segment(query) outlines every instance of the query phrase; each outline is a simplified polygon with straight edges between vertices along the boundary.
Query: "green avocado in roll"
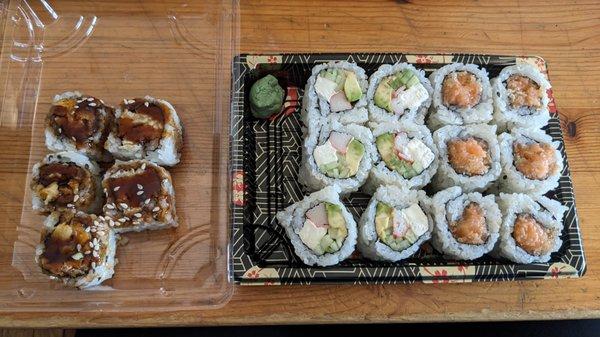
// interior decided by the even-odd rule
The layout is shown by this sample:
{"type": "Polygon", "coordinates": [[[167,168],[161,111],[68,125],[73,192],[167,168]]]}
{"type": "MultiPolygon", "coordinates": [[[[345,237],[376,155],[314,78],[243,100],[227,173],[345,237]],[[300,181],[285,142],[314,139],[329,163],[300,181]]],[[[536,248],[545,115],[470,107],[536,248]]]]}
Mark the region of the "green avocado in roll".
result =
{"type": "Polygon", "coordinates": [[[251,88],[249,98],[251,111],[254,117],[259,118],[267,118],[274,114],[278,113],[282,108],[285,96],[285,91],[278,83],[277,78],[269,74],[254,83],[251,88]]]}

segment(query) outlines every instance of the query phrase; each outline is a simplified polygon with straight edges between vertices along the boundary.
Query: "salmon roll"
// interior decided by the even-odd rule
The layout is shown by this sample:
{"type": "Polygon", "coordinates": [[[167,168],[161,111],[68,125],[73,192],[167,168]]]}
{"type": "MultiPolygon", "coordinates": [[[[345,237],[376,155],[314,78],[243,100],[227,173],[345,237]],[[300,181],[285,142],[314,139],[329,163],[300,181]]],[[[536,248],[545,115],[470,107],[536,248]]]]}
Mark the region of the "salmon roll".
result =
{"type": "Polygon", "coordinates": [[[88,213],[97,213],[102,209],[103,197],[100,177],[100,169],[97,163],[80,153],[76,152],[60,152],[47,155],[44,159],[33,166],[30,185],[32,196],[32,208],[41,213],[46,214],[55,211],[78,210],[88,213]]]}
{"type": "Polygon", "coordinates": [[[428,125],[433,131],[445,125],[462,125],[482,123],[487,123],[493,119],[493,104],[492,91],[487,71],[474,64],[451,63],[433,72],[429,78],[433,87],[433,98],[428,121],[428,125]]]}
{"type": "Polygon", "coordinates": [[[49,112],[46,118],[45,139],[46,148],[54,152],[71,151],[80,152],[97,161],[106,162],[112,160],[111,154],[104,150],[104,145],[114,118],[114,111],[112,107],[108,106],[100,99],[76,92],[66,92],[55,96],[49,112]]]}
{"type": "Polygon", "coordinates": [[[154,230],[178,226],[175,204],[175,194],[171,177],[168,171],[152,162],[145,160],[134,160],[125,162],[117,161],[105,174],[102,183],[107,202],[104,206],[104,212],[110,225],[118,233],[135,231],[154,230]]]}
{"type": "Polygon", "coordinates": [[[284,228],[294,248],[296,255],[307,265],[329,266],[337,264],[350,256],[355,248],[357,237],[356,221],[340,200],[339,194],[340,190],[338,186],[329,186],[306,197],[302,200],[277,213],[276,218],[284,228]]]}
{"type": "Polygon", "coordinates": [[[67,212],[53,212],[45,219],[41,234],[41,242],[36,247],[36,262],[43,272],[51,278],[62,281],[65,285],[80,288],[87,288],[99,285],[106,280],[111,278],[114,272],[116,244],[116,235],[106,223],[103,217],[79,212],[65,211],[67,212]]]}
{"type": "Polygon", "coordinates": [[[437,149],[434,144],[430,131],[423,125],[419,125],[408,122],[393,122],[379,124],[374,128],[373,133],[377,150],[375,160],[366,183],[361,188],[365,193],[373,194],[380,185],[392,185],[400,187],[419,189],[428,184],[437,171],[438,166],[437,149]]]}
{"type": "Polygon", "coordinates": [[[532,195],[542,195],[558,186],[563,166],[563,159],[558,148],[558,142],[553,142],[551,137],[541,130],[516,128],[510,133],[504,133],[499,136],[500,156],[503,172],[502,176],[498,181],[500,191],[511,193],[524,193],[532,195]]]}
{"type": "Polygon", "coordinates": [[[369,121],[377,123],[384,123],[400,121],[405,121],[417,124],[423,124],[426,113],[432,102],[433,89],[423,70],[416,69],[413,65],[406,63],[399,63],[392,65],[386,64],[380,66],[378,70],[370,76],[369,83],[369,88],[367,94],[368,99],[369,121]]]}
{"type": "Polygon", "coordinates": [[[441,128],[434,132],[433,139],[439,154],[439,169],[433,180],[433,185],[435,189],[439,190],[454,186],[460,186],[465,192],[482,191],[486,189],[499,178],[501,172],[499,144],[496,135],[496,126],[483,124],[473,124],[475,125],[459,126],[449,125],[441,128]]]}
{"type": "Polygon", "coordinates": [[[377,189],[362,215],[359,221],[358,230],[358,247],[363,256],[373,260],[398,261],[408,258],[418,251],[422,243],[430,239],[433,226],[433,220],[430,214],[431,203],[424,191],[410,190],[393,186],[382,186],[377,189]]]}
{"type": "Polygon", "coordinates": [[[432,236],[432,244],[435,249],[452,259],[465,260],[470,260],[478,258],[492,251],[499,237],[499,232],[502,220],[501,213],[493,195],[484,196],[477,192],[465,193],[458,185],[436,193],[432,200],[435,225],[432,236]]]}
{"type": "Polygon", "coordinates": [[[324,120],[320,129],[308,135],[304,142],[302,162],[298,174],[298,180],[312,190],[318,190],[327,186],[338,185],[342,194],[346,194],[357,191],[365,182],[371,169],[376,150],[374,144],[372,134],[368,128],[354,124],[343,125],[335,120],[324,120]]]}
{"type": "Polygon", "coordinates": [[[367,93],[368,81],[365,71],[355,63],[344,61],[333,61],[317,65],[313,68],[312,73],[307,82],[303,98],[302,111],[302,118],[309,131],[318,128],[318,124],[321,117],[336,119],[340,124],[364,124],[368,119],[366,91],[367,93]]]}
{"type": "Polygon", "coordinates": [[[116,120],[104,146],[114,157],[121,160],[144,159],[154,162],[159,165],[174,166],[180,161],[180,153],[183,145],[182,126],[176,111],[170,103],[164,100],[146,96],[145,98],[125,99],[115,111],[116,120]]]}
{"type": "Polygon", "coordinates": [[[514,262],[526,264],[533,263],[541,263],[549,261],[552,253],[558,251],[562,245],[561,234],[563,227],[563,216],[567,209],[557,201],[542,196],[532,197],[525,194],[511,194],[499,193],[498,202],[503,216],[503,220],[500,232],[500,243],[495,251],[501,256],[514,262]]]}
{"type": "Polygon", "coordinates": [[[548,105],[550,100],[547,93],[551,86],[545,76],[534,66],[527,64],[519,64],[511,66],[505,67],[496,78],[491,81],[493,90],[494,108],[494,120],[502,131],[515,127],[530,128],[541,128],[547,124],[550,117],[548,105]]]}

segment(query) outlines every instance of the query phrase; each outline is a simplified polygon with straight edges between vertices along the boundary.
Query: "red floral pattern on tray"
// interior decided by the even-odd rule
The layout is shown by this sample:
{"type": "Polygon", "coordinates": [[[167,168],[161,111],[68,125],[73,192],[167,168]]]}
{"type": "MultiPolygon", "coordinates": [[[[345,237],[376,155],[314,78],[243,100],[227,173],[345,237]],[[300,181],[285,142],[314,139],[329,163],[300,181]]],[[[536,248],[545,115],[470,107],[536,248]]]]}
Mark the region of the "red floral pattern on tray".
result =
{"type": "Polygon", "coordinates": [[[475,273],[475,267],[462,264],[450,266],[440,266],[420,267],[419,272],[424,283],[432,283],[436,284],[443,283],[462,283],[471,282],[472,278],[475,273]]]}
{"type": "Polygon", "coordinates": [[[245,189],[244,180],[244,174],[242,170],[238,170],[233,172],[232,185],[232,199],[234,205],[239,206],[244,206],[244,193],[245,189]]]}

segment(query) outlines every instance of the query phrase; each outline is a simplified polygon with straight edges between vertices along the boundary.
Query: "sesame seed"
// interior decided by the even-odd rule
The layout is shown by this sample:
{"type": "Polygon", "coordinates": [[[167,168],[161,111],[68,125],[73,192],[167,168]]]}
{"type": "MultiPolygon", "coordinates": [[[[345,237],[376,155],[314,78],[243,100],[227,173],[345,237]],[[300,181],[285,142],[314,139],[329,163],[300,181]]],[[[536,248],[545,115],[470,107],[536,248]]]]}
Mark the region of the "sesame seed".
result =
{"type": "Polygon", "coordinates": [[[74,206],[74,205],[70,203],[68,204],[67,205],[68,208],[73,208],[74,206]]]}
{"type": "Polygon", "coordinates": [[[93,102],[88,104],[88,105],[92,107],[95,107],[97,104],[93,102]]]}
{"type": "Polygon", "coordinates": [[[114,226],[114,222],[111,218],[109,221],[109,225],[112,226],[114,226]]]}
{"type": "Polygon", "coordinates": [[[91,268],[96,268],[96,263],[94,260],[91,265],[93,267],[91,268]]]}
{"type": "Polygon", "coordinates": [[[125,222],[128,220],[125,218],[121,218],[117,220],[120,222],[125,222]]]}
{"type": "Polygon", "coordinates": [[[134,216],[138,218],[141,218],[142,217],[141,213],[135,213],[134,216]]]}
{"type": "Polygon", "coordinates": [[[103,236],[105,235],[105,232],[101,230],[99,232],[98,230],[98,235],[103,236]]]}
{"type": "Polygon", "coordinates": [[[92,229],[91,227],[91,232],[94,233],[97,231],[95,227],[93,227],[92,229]]]}
{"type": "Polygon", "coordinates": [[[94,100],[94,98],[92,97],[90,97],[88,98],[87,99],[88,102],[93,102],[94,100]]]}
{"type": "Polygon", "coordinates": [[[103,190],[105,194],[107,193],[107,189],[105,187],[103,190]]]}
{"type": "Polygon", "coordinates": [[[115,208],[113,204],[108,204],[105,206],[109,209],[114,209],[115,208]]]}
{"type": "Polygon", "coordinates": [[[85,231],[89,233],[90,231],[90,227],[86,227],[85,230],[85,231]]]}
{"type": "Polygon", "coordinates": [[[124,99],[123,102],[124,104],[128,104],[128,100],[126,99],[124,99]]]}
{"type": "Polygon", "coordinates": [[[146,205],[150,203],[151,199],[149,199],[149,198],[145,200],[144,203],[145,205],[146,203],[146,205]]]}
{"type": "Polygon", "coordinates": [[[121,203],[119,204],[121,208],[126,209],[128,209],[128,205],[124,203],[121,203]]]}
{"type": "Polygon", "coordinates": [[[79,99],[75,102],[79,103],[83,102],[83,99],[79,99]]]}
{"type": "Polygon", "coordinates": [[[90,250],[86,250],[84,253],[86,255],[88,255],[92,252],[90,250]]]}
{"type": "Polygon", "coordinates": [[[137,184],[137,188],[139,189],[143,189],[143,185],[139,184],[137,184]]]}
{"type": "Polygon", "coordinates": [[[143,163],[141,167],[142,170],[145,170],[146,166],[146,163],[143,163]]]}
{"type": "Polygon", "coordinates": [[[88,243],[90,248],[93,248],[94,246],[94,245],[91,241],[88,243]]]}
{"type": "Polygon", "coordinates": [[[138,196],[143,194],[145,192],[143,191],[139,191],[135,194],[137,195],[138,195],[138,196]]]}
{"type": "Polygon", "coordinates": [[[61,134],[62,132],[62,128],[58,128],[58,133],[61,134]]]}
{"type": "Polygon", "coordinates": [[[75,105],[74,108],[77,109],[80,107],[77,105],[75,105]]]}
{"type": "Polygon", "coordinates": [[[118,186],[113,189],[115,192],[119,190],[120,188],[120,186],[118,186]]]}
{"type": "Polygon", "coordinates": [[[76,249],[77,247],[77,251],[80,251],[82,247],[81,248],[81,244],[77,244],[76,249]]]}
{"type": "Polygon", "coordinates": [[[74,202],[78,202],[77,201],[80,197],[80,196],[76,194],[73,199],[74,202]]]}
{"type": "Polygon", "coordinates": [[[152,211],[153,212],[157,212],[161,209],[157,206],[153,208],[152,211]]]}
{"type": "Polygon", "coordinates": [[[93,223],[95,226],[99,226],[99,222],[96,220],[94,220],[93,223]]]}
{"type": "Polygon", "coordinates": [[[144,105],[147,107],[149,107],[149,103],[147,102],[148,101],[144,102],[144,105]]]}

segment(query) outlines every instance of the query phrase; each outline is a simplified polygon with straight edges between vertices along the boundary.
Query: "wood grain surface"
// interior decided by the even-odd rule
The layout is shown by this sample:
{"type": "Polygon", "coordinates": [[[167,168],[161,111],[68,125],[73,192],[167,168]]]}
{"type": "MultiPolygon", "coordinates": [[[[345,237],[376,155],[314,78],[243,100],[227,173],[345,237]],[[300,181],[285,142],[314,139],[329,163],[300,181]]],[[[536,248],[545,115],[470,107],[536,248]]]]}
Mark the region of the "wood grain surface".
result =
{"type": "MultiPolygon", "coordinates": [[[[249,53],[304,52],[461,52],[542,56],[547,61],[562,124],[573,181],[588,267],[587,273],[582,279],[460,284],[418,284],[408,285],[336,286],[236,287],[229,303],[215,310],[180,310],[160,313],[148,308],[142,312],[105,313],[101,312],[57,313],[52,311],[0,313],[0,325],[14,327],[174,326],[187,325],[384,322],[555,319],[600,317],[600,229],[598,192],[600,188],[600,101],[600,4],[596,1],[567,1],[553,4],[531,1],[456,2],[406,1],[265,1],[243,1],[240,5],[240,51],[249,53]]],[[[0,142],[0,285],[11,283],[10,267],[16,226],[20,221],[29,154],[31,134],[4,113],[1,120],[0,142]]],[[[180,1],[116,2],[105,5],[88,3],[87,9],[100,17],[126,16],[128,11],[149,17],[171,6],[179,5],[180,1]]],[[[59,69],[57,63],[47,62],[42,77],[44,86],[64,80],[65,69],[59,69]]],[[[100,59],[93,61],[99,67],[124,61],[100,59]]],[[[163,84],[176,88],[183,84],[173,79],[163,84]]],[[[211,97],[198,97],[199,104],[207,106],[211,97]]],[[[76,59],[69,62],[88,64],[90,59],[76,59]]],[[[199,207],[199,212],[207,212],[207,208],[199,207]]],[[[4,97],[5,104],[12,97],[4,97]]],[[[199,127],[188,125],[188,130],[199,127]]]]}

